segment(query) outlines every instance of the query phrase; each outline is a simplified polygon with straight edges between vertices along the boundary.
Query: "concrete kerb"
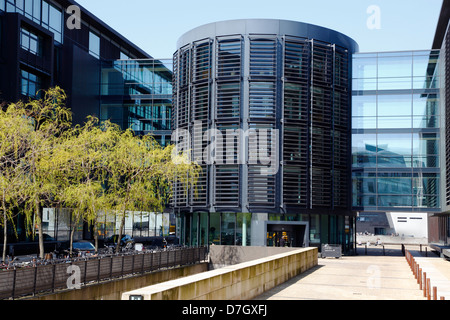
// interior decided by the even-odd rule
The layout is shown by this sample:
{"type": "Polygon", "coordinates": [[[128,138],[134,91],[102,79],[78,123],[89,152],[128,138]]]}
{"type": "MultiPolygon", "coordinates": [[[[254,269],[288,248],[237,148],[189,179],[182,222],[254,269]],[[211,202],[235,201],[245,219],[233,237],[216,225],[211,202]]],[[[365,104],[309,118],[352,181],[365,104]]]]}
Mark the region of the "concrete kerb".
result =
{"type": "Polygon", "coordinates": [[[168,281],[164,283],[124,293],[121,300],[127,300],[132,296],[140,296],[145,300],[191,300],[195,299],[210,300],[228,300],[251,299],[299,274],[304,270],[314,267],[318,262],[318,252],[317,248],[304,248],[234,265],[225,267],[176,280],[168,281]]]}

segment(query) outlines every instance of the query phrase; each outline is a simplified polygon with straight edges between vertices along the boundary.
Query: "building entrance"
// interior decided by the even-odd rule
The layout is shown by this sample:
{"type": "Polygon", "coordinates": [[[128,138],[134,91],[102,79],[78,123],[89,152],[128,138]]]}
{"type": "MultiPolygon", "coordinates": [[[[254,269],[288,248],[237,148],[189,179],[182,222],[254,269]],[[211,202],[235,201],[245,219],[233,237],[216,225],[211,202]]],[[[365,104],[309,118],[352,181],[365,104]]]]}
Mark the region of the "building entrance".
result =
{"type": "Polygon", "coordinates": [[[277,224],[267,224],[267,247],[305,247],[305,239],[306,225],[299,225],[277,224]]]}

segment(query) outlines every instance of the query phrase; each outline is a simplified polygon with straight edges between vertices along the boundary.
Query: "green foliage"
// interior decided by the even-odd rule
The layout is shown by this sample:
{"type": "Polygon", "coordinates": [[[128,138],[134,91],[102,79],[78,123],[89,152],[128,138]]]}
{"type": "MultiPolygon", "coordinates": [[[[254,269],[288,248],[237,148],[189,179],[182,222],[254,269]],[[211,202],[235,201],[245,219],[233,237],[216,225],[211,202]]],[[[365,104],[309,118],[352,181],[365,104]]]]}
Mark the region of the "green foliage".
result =
{"type": "Polygon", "coordinates": [[[196,183],[200,167],[173,154],[173,146],[163,148],[150,136],[137,136],[130,130],[124,131],[108,121],[101,123],[94,117],[88,117],[84,126],[72,126],[70,110],[65,107],[66,96],[63,90],[57,87],[46,91],[43,98],[9,105],[5,110],[0,110],[0,190],[2,198],[2,205],[0,209],[3,213],[1,222],[6,230],[7,221],[12,221],[12,211],[21,211],[26,219],[29,233],[33,234],[39,230],[40,256],[44,256],[42,229],[42,208],[47,207],[69,208],[73,210],[72,219],[75,224],[84,220],[96,228],[100,212],[118,215],[121,221],[120,234],[128,211],[162,212],[168,205],[172,196],[173,182],[180,181],[187,189],[196,183]]]}

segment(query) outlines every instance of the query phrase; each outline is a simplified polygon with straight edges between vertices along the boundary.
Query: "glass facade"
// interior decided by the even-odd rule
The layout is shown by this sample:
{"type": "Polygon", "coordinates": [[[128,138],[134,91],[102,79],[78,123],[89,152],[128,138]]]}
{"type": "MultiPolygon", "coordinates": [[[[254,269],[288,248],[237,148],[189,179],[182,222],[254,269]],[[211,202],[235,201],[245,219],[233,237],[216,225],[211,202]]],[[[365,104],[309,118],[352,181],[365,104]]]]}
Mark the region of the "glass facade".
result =
{"type": "Polygon", "coordinates": [[[89,53],[93,56],[97,58],[101,57],[100,56],[100,37],[96,34],[94,32],[90,31],[89,34],[89,53]]]}
{"type": "Polygon", "coordinates": [[[7,12],[16,12],[21,14],[39,24],[54,34],[54,40],[59,43],[63,43],[63,31],[64,27],[63,18],[63,10],[49,1],[41,0],[0,0],[0,10],[3,10],[7,12]]]}
{"type": "Polygon", "coordinates": [[[130,127],[138,134],[153,134],[156,140],[163,145],[168,145],[171,141],[172,95],[172,60],[117,60],[112,62],[102,62],[101,79],[101,101],[100,120],[110,120],[125,129],[130,127]]]}
{"type": "Polygon", "coordinates": [[[360,211],[392,211],[396,210],[409,211],[438,211],[440,207],[439,198],[440,170],[439,159],[440,131],[439,127],[440,119],[440,75],[437,66],[439,59],[439,51],[415,51],[411,52],[363,53],[353,55],[353,140],[352,144],[353,164],[353,208],[360,211]]]}

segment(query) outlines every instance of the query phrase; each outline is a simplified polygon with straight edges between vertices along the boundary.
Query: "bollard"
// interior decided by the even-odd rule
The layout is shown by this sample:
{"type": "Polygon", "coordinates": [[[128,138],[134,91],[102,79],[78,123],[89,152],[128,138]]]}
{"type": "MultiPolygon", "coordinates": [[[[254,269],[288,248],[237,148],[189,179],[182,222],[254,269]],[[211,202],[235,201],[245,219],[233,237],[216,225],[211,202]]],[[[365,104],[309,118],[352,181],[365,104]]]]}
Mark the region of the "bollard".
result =
{"type": "Polygon", "coordinates": [[[446,297],[442,296],[441,295],[440,300],[445,300],[445,298],[446,297]]]}
{"type": "Polygon", "coordinates": [[[424,289],[423,288],[422,277],[422,270],[423,269],[419,268],[419,282],[420,290],[424,289]]]}
{"type": "Polygon", "coordinates": [[[417,264],[416,269],[416,277],[418,285],[420,282],[420,278],[419,280],[420,276],[420,269],[421,271],[419,264],[417,264]]]}
{"type": "Polygon", "coordinates": [[[437,287],[433,287],[433,300],[437,300],[437,287]]]}
{"type": "Polygon", "coordinates": [[[427,300],[431,300],[431,290],[430,286],[431,286],[430,280],[428,277],[427,282],[427,300]]]}
{"type": "Polygon", "coordinates": [[[426,289],[427,283],[426,272],[423,272],[423,296],[426,297],[426,289]]]}

